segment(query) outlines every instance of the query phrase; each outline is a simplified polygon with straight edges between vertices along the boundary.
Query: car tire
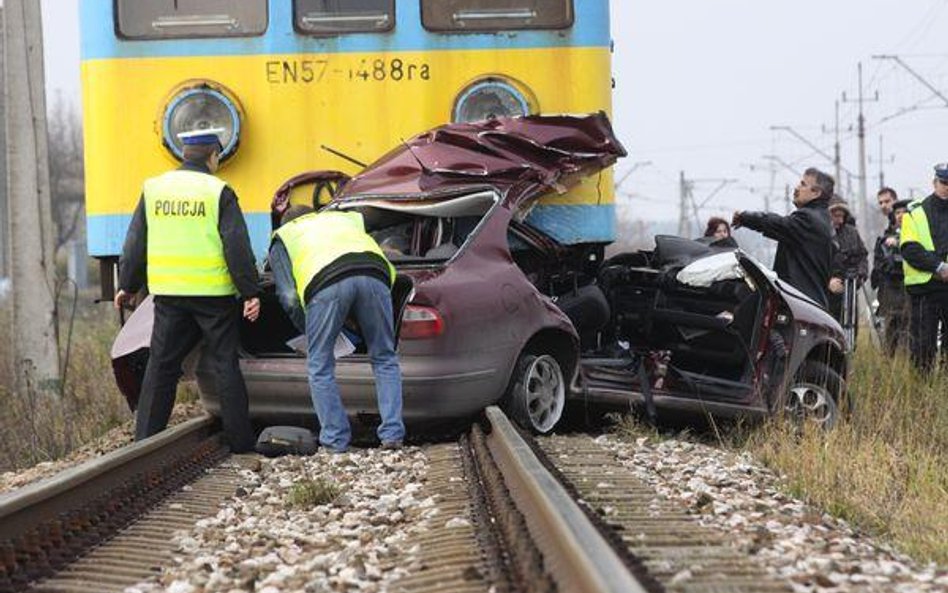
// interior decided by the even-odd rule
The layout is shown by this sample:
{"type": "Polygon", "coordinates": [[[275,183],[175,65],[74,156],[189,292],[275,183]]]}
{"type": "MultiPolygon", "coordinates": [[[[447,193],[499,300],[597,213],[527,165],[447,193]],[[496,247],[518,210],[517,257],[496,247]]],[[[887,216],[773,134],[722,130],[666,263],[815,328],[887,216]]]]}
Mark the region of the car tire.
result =
{"type": "Polygon", "coordinates": [[[838,402],[842,394],[844,385],[843,381],[836,371],[824,363],[808,360],[803,363],[788,390],[785,403],[785,413],[797,423],[813,422],[825,430],[833,429],[841,417],[838,402]]]}
{"type": "Polygon", "coordinates": [[[549,432],[559,421],[562,416],[566,397],[566,386],[563,372],[557,359],[551,355],[522,354],[518,361],[507,392],[503,401],[503,408],[523,428],[541,434],[549,432]]]}

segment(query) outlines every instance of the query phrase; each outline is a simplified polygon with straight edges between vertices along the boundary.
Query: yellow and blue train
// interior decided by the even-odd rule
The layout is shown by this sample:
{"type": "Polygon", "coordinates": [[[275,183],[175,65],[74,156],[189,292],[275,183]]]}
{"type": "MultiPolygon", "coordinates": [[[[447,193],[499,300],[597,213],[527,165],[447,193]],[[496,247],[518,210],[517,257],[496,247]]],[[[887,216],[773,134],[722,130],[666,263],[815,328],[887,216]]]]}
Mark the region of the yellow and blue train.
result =
{"type": "MultiPolygon", "coordinates": [[[[493,114],[611,112],[611,49],[608,0],[124,0],[80,0],[83,103],[88,242],[90,254],[100,259],[106,272],[120,253],[126,229],[144,179],[174,167],[182,154],[177,132],[202,126],[226,128],[225,163],[219,173],[239,194],[257,256],[264,255],[270,232],[269,203],[273,193],[288,177],[313,169],[337,169],[354,175],[361,167],[321,147],[329,147],[358,161],[371,162],[404,139],[446,122],[480,119],[493,114]]],[[[564,195],[547,198],[531,212],[532,223],[564,243],[607,243],[614,239],[615,227],[611,172],[564,195]]]]}

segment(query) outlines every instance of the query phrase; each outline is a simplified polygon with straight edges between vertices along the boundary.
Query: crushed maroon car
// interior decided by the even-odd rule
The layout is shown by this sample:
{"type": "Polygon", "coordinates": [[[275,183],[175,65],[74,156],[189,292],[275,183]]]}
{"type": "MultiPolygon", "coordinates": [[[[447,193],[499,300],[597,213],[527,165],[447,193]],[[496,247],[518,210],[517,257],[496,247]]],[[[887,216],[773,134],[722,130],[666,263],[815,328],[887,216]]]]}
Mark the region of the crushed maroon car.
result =
{"type": "MultiPolygon", "coordinates": [[[[539,199],[600,173],[626,154],[603,113],[582,116],[530,116],[446,125],[412,138],[349,180],[326,171],[305,175],[296,180],[341,182],[328,208],[362,212],[367,228],[388,253],[399,274],[393,292],[403,377],[404,420],[411,426],[466,418],[499,401],[523,427],[542,433],[552,430],[572,402],[642,408],[651,418],[692,413],[725,417],[760,418],[784,412],[829,427],[837,421],[845,392],[847,364],[843,331],[826,311],[743,252],[670,236],[655,237],[655,249],[605,257],[603,243],[562,244],[530,223],[528,215],[539,199]]],[[[263,423],[314,424],[304,356],[286,344],[298,334],[279,306],[271,281],[266,278],[261,321],[242,326],[242,370],[248,387],[252,417],[263,423]]],[[[370,420],[377,415],[373,377],[368,356],[358,351],[337,360],[336,373],[347,409],[353,417],[370,420]]],[[[199,362],[196,371],[204,404],[213,414],[220,406],[212,383],[199,362]]],[[[119,356],[115,366],[127,379],[132,356],[119,356]]],[[[273,201],[276,212],[288,205],[286,185],[273,201]]],[[[119,354],[141,350],[125,345],[119,354]]]]}

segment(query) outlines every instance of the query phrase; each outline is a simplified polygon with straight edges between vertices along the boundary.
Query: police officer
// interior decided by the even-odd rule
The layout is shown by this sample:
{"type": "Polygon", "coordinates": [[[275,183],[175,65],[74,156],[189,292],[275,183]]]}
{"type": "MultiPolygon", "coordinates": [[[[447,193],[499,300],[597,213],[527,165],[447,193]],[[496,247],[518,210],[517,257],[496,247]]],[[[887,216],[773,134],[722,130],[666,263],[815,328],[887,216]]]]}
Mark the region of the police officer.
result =
{"type": "Polygon", "coordinates": [[[233,452],[252,450],[255,436],[249,419],[247,393],[238,364],[238,330],[241,308],[237,295],[243,298],[242,315],[253,322],[259,316],[258,279],[247,228],[234,191],[215,175],[221,154],[220,129],[207,129],[179,134],[183,144],[184,162],[180,168],[146,180],[126,236],[119,269],[119,289],[113,301],[118,309],[145,284],[154,297],[155,311],[149,358],[136,413],[136,441],[165,429],[172,410],[182,362],[203,336],[205,352],[213,377],[213,387],[220,398],[223,429],[233,452]]]}
{"type": "Polygon", "coordinates": [[[284,214],[280,228],[274,232],[269,258],[280,301],[294,323],[307,337],[308,373],[312,399],[320,425],[319,443],[333,452],[346,452],[351,440],[351,431],[334,373],[335,364],[334,345],[348,317],[354,317],[366,341],[374,375],[381,421],[377,434],[384,448],[400,448],[406,431],[401,416],[402,405],[401,372],[394,344],[394,324],[390,290],[395,278],[395,270],[377,243],[365,230],[362,215],[356,212],[330,211],[317,213],[307,206],[293,206],[284,214]]]}
{"type": "Polygon", "coordinates": [[[930,370],[935,359],[939,320],[944,320],[948,311],[948,231],[948,163],[935,165],[934,192],[926,198],[912,202],[902,220],[900,247],[903,259],[904,283],[911,300],[910,326],[910,350],[913,363],[922,370],[930,370]]]}

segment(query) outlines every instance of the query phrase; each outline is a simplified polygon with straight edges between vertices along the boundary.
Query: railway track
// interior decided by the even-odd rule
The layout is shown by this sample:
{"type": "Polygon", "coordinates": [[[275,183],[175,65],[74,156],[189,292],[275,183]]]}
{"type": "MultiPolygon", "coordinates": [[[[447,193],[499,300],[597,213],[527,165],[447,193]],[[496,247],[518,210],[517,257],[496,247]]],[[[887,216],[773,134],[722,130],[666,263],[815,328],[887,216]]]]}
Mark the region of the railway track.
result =
{"type": "MultiPolygon", "coordinates": [[[[655,494],[629,474],[612,454],[587,436],[543,437],[536,440],[521,434],[497,408],[488,408],[483,422],[475,426],[457,442],[424,447],[427,464],[424,488],[437,504],[442,520],[408,538],[416,558],[407,574],[381,588],[403,592],[466,591],[698,592],[791,591],[786,584],[772,578],[727,544],[725,539],[702,528],[680,510],[654,502],[655,494]]],[[[192,421],[36,485],[0,497],[0,591],[89,592],[117,591],[150,579],[173,564],[173,532],[190,529],[201,517],[215,515],[221,502],[234,494],[241,482],[241,459],[228,456],[208,418],[192,421]]],[[[395,558],[392,569],[409,558],[395,558]]]]}
{"type": "Polygon", "coordinates": [[[440,591],[604,591],[706,593],[793,592],[787,580],[768,574],[742,552],[731,547],[726,537],[702,526],[683,509],[658,499],[657,493],[629,472],[613,454],[587,435],[523,437],[496,408],[488,408],[485,432],[476,427],[455,446],[433,453],[432,487],[447,504],[445,515],[456,516],[462,510],[469,512],[470,525],[449,523],[419,539],[425,561],[419,569],[398,584],[402,592],[425,593],[440,591]],[[465,475],[465,483],[457,482],[457,474],[465,475]]]}
{"type": "Polygon", "coordinates": [[[226,490],[227,467],[220,464],[228,455],[210,416],[185,422],[145,441],[135,443],[30,486],[0,496],[0,593],[26,590],[94,592],[118,591],[147,577],[160,567],[165,556],[170,557],[170,531],[213,511],[226,490]],[[208,479],[209,467],[216,475],[208,479]]]}

